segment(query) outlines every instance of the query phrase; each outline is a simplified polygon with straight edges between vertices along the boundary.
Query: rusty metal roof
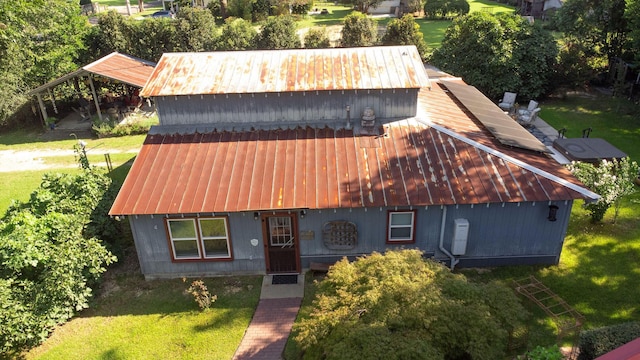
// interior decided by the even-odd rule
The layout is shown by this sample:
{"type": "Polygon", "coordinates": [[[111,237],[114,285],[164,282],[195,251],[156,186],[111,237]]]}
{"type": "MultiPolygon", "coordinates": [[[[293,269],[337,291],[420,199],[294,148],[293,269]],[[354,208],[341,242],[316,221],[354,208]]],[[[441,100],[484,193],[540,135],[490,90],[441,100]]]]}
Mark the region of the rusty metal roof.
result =
{"type": "Polygon", "coordinates": [[[116,52],[110,54],[73,72],[69,73],[30,91],[29,94],[36,94],[69,80],[75,77],[88,75],[90,73],[102,76],[128,84],[139,87],[143,87],[152,73],[155,66],[155,63],[144,60],[128,55],[116,52]]]}
{"type": "MultiPolygon", "coordinates": [[[[228,131],[184,134],[170,133],[149,134],[111,210],[111,215],[202,213],[304,208],[317,209],[396,206],[418,206],[564,200],[586,197],[562,184],[468,143],[413,118],[387,123],[381,129],[382,136],[365,136],[351,130],[312,127],[272,130],[228,131]]],[[[434,87],[435,102],[424,104],[423,114],[435,123],[450,117],[461,125],[466,114],[438,87],[434,87]],[[448,105],[443,112],[432,106],[441,102],[448,105]]],[[[564,168],[545,155],[509,150],[509,155],[535,165],[572,183],[580,184],[564,168]]],[[[496,147],[489,136],[467,118],[467,127],[461,131],[488,147],[496,147]]]]}
{"type": "Polygon", "coordinates": [[[162,57],[141,93],[143,97],[181,95],[287,92],[339,90],[420,88],[429,86],[429,81],[415,46],[383,46],[375,47],[277,50],[182,53],[165,53],[162,57]]]}

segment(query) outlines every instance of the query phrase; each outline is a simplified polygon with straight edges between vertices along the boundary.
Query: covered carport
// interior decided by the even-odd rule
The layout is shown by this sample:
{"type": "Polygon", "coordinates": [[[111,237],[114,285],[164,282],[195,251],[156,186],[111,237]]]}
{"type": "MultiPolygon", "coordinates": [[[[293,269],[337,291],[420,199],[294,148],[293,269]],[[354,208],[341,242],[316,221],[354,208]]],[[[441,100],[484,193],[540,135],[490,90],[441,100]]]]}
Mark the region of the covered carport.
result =
{"type": "Polygon", "coordinates": [[[79,78],[86,78],[85,84],[88,84],[91,95],[98,117],[102,120],[101,106],[99,98],[97,94],[94,78],[98,76],[107,79],[111,81],[118,82],[139,88],[143,87],[155,67],[155,63],[117,52],[114,52],[81,68],[73,72],[67,74],[30,91],[29,94],[36,96],[42,116],[44,121],[49,118],[43,97],[47,95],[57,113],[56,100],[51,90],[58,85],[72,80],[77,91],[79,88],[79,78]]]}

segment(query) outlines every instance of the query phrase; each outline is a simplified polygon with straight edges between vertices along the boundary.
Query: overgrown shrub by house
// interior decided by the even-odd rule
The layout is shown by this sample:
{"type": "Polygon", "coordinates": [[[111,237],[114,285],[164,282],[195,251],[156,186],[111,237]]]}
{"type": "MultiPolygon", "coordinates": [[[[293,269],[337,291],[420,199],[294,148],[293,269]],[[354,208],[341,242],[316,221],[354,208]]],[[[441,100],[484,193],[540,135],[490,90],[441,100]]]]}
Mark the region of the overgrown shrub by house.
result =
{"type": "Polygon", "coordinates": [[[148,117],[140,115],[125,123],[120,123],[116,120],[112,120],[107,117],[103,117],[103,121],[96,118],[93,120],[92,129],[93,133],[100,138],[111,137],[145,134],[150,130],[151,126],[159,124],[157,115],[148,117]]]}
{"type": "Polygon", "coordinates": [[[294,326],[295,340],[303,350],[305,359],[468,359],[490,360],[504,358],[509,332],[522,324],[526,312],[511,289],[497,284],[482,284],[469,282],[463,275],[453,273],[445,266],[432,260],[425,260],[419,250],[401,250],[370,254],[351,263],[344,259],[333,266],[323,281],[319,283],[311,315],[294,326]]]}
{"type": "Polygon", "coordinates": [[[613,350],[623,345],[640,337],[640,322],[630,322],[622,324],[594,329],[581,332],[579,343],[580,352],[578,360],[592,360],[613,350]]]}
{"type": "Polygon", "coordinates": [[[108,265],[117,260],[101,240],[101,236],[115,236],[117,226],[109,223],[107,212],[116,192],[111,186],[111,180],[104,174],[94,169],[85,169],[79,175],[59,174],[45,174],[39,188],[33,192],[28,203],[14,203],[0,220],[0,357],[10,357],[13,352],[36,345],[44,340],[55,326],[68,320],[75,312],[87,307],[93,288],[108,265]]]}

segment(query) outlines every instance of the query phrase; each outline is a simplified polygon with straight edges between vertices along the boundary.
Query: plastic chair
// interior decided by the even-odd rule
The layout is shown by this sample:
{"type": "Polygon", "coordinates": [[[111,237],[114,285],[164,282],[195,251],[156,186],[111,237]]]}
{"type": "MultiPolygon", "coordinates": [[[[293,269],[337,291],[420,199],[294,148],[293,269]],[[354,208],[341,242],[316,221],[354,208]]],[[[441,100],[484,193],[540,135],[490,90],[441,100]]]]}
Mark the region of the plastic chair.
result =
{"type": "Polygon", "coordinates": [[[538,106],[539,105],[537,101],[531,100],[528,105],[526,109],[520,109],[518,114],[525,115],[534,111],[538,106]]]}
{"type": "Polygon", "coordinates": [[[498,105],[502,110],[510,112],[514,107],[517,95],[517,93],[507,92],[505,92],[502,99],[498,105]]]}
{"type": "Polygon", "coordinates": [[[526,126],[530,126],[534,123],[537,118],[538,114],[541,110],[540,108],[537,108],[532,111],[523,114],[519,114],[518,119],[518,121],[521,125],[526,126]]]}

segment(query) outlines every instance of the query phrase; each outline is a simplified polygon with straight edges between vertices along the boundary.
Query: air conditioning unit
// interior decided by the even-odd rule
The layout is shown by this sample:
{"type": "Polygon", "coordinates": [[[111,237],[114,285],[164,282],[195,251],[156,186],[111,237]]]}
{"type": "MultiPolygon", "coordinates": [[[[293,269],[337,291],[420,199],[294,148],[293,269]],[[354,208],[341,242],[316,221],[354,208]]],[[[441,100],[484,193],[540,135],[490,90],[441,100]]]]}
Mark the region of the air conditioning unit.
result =
{"type": "Polygon", "coordinates": [[[451,248],[452,255],[464,255],[466,252],[469,230],[469,223],[467,219],[454,219],[454,229],[452,243],[452,250],[451,248]]]}

